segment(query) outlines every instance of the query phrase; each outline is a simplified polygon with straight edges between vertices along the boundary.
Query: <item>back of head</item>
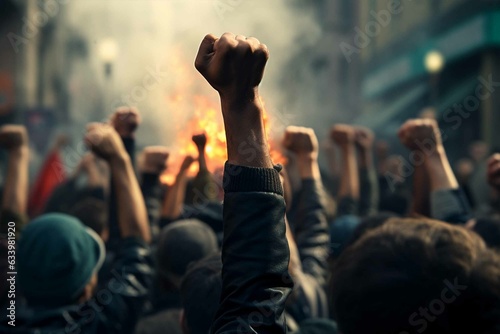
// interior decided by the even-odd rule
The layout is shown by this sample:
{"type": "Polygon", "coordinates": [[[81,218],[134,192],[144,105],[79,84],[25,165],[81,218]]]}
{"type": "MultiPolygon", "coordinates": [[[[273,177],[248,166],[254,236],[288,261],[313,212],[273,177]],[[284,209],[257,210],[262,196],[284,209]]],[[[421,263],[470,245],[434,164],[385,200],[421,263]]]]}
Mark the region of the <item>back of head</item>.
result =
{"type": "Polygon", "coordinates": [[[95,198],[89,196],[84,198],[70,208],[68,214],[77,218],[85,225],[90,228],[102,237],[102,236],[106,234],[108,218],[108,206],[106,201],[95,198]]]}
{"type": "Polygon", "coordinates": [[[489,247],[494,248],[500,251],[500,220],[492,218],[478,218],[473,228],[473,231],[480,235],[489,247]]]}
{"type": "Polygon", "coordinates": [[[220,254],[203,259],[191,266],[183,279],[181,287],[181,296],[184,313],[184,318],[185,324],[190,334],[204,334],[208,333],[218,308],[222,287],[222,280],[221,276],[222,264],[220,254]]]}
{"type": "Polygon", "coordinates": [[[168,280],[178,286],[189,265],[218,251],[218,245],[216,235],[210,227],[201,221],[192,219],[177,221],[172,223],[163,228],[160,234],[156,256],[158,271],[162,279],[168,280]]]}
{"type": "Polygon", "coordinates": [[[463,228],[453,226],[437,221],[393,218],[383,225],[368,232],[352,245],[339,257],[333,270],[330,288],[333,312],[341,332],[345,334],[378,333],[382,334],[401,333],[497,333],[500,328],[500,258],[496,253],[486,248],[481,239],[463,228]]]}
{"type": "Polygon", "coordinates": [[[71,304],[77,301],[84,289],[103,262],[105,253],[104,245],[96,233],[87,228],[76,218],[63,214],[54,214],[41,215],[28,224],[24,230],[19,241],[17,250],[18,280],[20,287],[29,304],[54,307],[71,304]]]}

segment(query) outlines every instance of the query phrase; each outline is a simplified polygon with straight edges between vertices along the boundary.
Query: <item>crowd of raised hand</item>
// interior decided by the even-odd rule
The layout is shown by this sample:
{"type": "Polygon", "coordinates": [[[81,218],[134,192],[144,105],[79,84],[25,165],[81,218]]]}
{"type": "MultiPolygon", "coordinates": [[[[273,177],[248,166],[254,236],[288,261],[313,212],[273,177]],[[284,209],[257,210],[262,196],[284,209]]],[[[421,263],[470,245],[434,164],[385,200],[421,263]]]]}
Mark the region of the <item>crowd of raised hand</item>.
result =
{"type": "Polygon", "coordinates": [[[456,177],[447,157],[436,118],[408,119],[395,136],[408,151],[405,157],[389,156],[387,146],[379,143],[370,129],[338,123],[331,128],[325,151],[328,169],[322,171],[318,162],[320,146],[313,129],[290,125],[283,135],[282,147],[289,160],[284,166],[273,163],[264,126],[264,111],[258,89],[270,52],[258,39],[227,33],[221,36],[207,35],[202,41],[195,60],[195,67],[220,96],[227,146],[227,160],[222,181],[218,181],[207,167],[206,134],[192,134],[199,157],[185,156],[172,185],[163,185],[159,178],[168,166],[169,150],[162,146],[146,147],[135,165],[135,132],[142,117],[136,108],[120,107],[106,123],[89,123],[83,140],[89,149],[72,175],[54,188],[41,213],[32,214],[28,209],[29,138],[23,126],[7,125],[0,128],[0,145],[7,153],[0,212],[1,289],[0,333],[286,333],[398,334],[407,333],[500,333],[500,153],[479,159],[469,171],[456,177]],[[486,203],[480,203],[471,190],[471,173],[482,170],[486,203]],[[11,253],[15,251],[16,299],[10,297],[7,283],[11,253]],[[196,177],[190,177],[188,170],[196,162],[199,167],[196,177]]]}

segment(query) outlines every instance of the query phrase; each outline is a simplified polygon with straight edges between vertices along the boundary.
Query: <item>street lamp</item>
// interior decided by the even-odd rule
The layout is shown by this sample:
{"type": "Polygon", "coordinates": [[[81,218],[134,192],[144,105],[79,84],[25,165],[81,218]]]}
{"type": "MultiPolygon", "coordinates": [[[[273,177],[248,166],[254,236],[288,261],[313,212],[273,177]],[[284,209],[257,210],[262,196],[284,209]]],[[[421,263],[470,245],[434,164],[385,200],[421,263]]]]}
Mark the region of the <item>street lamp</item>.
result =
{"type": "Polygon", "coordinates": [[[444,66],[445,61],[443,55],[438,51],[432,50],[427,53],[424,61],[426,70],[430,73],[432,74],[439,73],[442,69],[444,66]]]}
{"type": "Polygon", "coordinates": [[[108,112],[107,107],[111,105],[112,83],[112,67],[113,63],[118,55],[118,46],[115,40],[110,38],[108,38],[101,41],[98,46],[98,56],[104,64],[105,84],[103,91],[104,92],[102,101],[103,105],[102,113],[107,114],[108,112]]]}
{"type": "Polygon", "coordinates": [[[111,39],[112,38],[108,38],[101,41],[98,48],[98,53],[99,57],[103,62],[105,66],[105,74],[108,79],[111,76],[112,70],[112,65],[118,54],[118,46],[115,40],[111,39]]]}
{"type": "Polygon", "coordinates": [[[438,98],[439,94],[439,84],[440,74],[445,64],[445,60],[443,54],[436,50],[431,50],[425,55],[424,64],[426,69],[429,74],[430,86],[430,105],[436,109],[437,109],[438,98]]]}

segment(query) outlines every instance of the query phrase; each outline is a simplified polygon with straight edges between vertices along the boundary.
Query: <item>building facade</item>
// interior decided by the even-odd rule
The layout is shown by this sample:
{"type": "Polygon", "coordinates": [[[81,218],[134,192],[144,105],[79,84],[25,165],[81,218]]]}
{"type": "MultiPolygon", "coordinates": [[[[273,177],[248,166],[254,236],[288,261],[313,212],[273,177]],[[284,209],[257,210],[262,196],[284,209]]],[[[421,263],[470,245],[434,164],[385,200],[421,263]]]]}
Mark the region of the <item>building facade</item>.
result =
{"type": "Polygon", "coordinates": [[[500,0],[369,0],[360,2],[356,33],[350,45],[344,45],[344,54],[360,54],[362,75],[361,92],[363,104],[362,113],[355,122],[373,127],[381,137],[394,138],[399,125],[409,118],[418,116],[424,108],[432,108],[444,133],[445,144],[454,158],[464,155],[466,146],[474,140],[484,140],[493,147],[500,145],[500,114],[497,110],[500,106],[500,0]]]}

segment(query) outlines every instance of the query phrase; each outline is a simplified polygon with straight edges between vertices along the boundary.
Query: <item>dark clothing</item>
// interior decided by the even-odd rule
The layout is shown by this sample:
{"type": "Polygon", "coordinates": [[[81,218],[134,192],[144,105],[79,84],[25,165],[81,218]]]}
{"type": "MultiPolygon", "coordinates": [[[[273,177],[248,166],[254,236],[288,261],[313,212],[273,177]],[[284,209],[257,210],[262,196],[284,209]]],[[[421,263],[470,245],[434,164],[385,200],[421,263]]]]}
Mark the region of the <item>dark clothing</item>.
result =
{"type": "Polygon", "coordinates": [[[306,319],[314,317],[328,317],[328,305],[325,291],[327,275],[327,264],[329,241],[328,227],[326,214],[324,206],[324,191],[320,182],[313,179],[304,179],[298,197],[296,216],[291,226],[301,261],[303,275],[294,278],[296,285],[294,292],[287,305],[287,312],[299,323],[306,319]]]}
{"type": "Polygon", "coordinates": [[[98,333],[133,333],[136,324],[141,314],[151,280],[151,261],[149,247],[142,241],[136,238],[126,238],[123,242],[119,251],[116,256],[115,262],[110,280],[97,290],[93,298],[83,304],[50,309],[42,308],[22,310],[17,310],[15,327],[9,326],[3,318],[0,327],[0,333],[44,334],[53,333],[87,333],[91,334],[98,333]]]}
{"type": "Polygon", "coordinates": [[[277,169],[241,167],[225,163],[224,236],[222,251],[222,288],[221,301],[210,333],[285,333],[286,327],[284,314],[285,302],[294,284],[288,272],[289,252],[285,234],[285,205],[282,187],[277,169]]]}
{"type": "Polygon", "coordinates": [[[136,329],[135,334],[183,334],[180,323],[180,315],[181,309],[170,309],[142,319],[138,324],[136,329]]]}
{"type": "Polygon", "coordinates": [[[155,244],[158,237],[160,231],[159,222],[161,214],[162,198],[162,186],[159,179],[159,174],[149,173],[143,173],[142,176],[141,188],[145,203],[147,211],[149,224],[151,229],[152,243],[155,244]]]}

